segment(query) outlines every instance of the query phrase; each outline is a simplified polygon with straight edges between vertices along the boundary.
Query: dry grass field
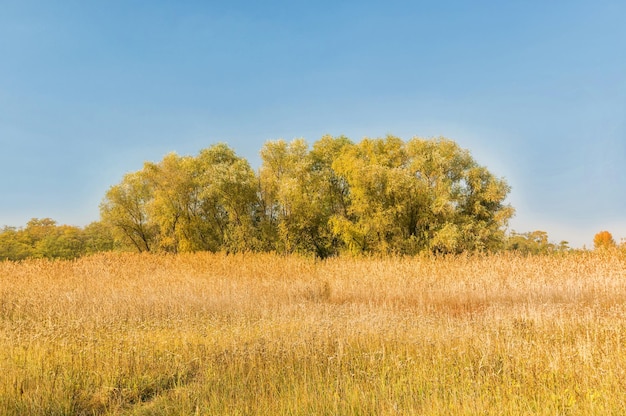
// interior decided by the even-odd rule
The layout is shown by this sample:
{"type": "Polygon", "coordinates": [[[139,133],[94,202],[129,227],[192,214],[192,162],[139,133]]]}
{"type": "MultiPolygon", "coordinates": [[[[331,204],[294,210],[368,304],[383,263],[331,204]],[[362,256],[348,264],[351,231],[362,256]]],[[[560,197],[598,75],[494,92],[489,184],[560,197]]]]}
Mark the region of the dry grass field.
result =
{"type": "Polygon", "coordinates": [[[626,408],[626,256],[616,252],[540,257],[505,255],[438,258],[332,259],[326,261],[261,254],[240,255],[208,254],[173,255],[103,254],[72,261],[0,262],[0,415],[185,415],[508,415],[622,414],[626,408]]]}

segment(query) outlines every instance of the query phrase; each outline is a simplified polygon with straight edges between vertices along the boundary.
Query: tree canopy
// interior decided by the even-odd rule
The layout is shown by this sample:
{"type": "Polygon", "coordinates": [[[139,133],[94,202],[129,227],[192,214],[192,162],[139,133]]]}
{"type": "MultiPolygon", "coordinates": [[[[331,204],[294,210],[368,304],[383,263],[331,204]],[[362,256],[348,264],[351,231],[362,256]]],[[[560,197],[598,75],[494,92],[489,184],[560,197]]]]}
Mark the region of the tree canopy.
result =
{"type": "Polygon", "coordinates": [[[593,244],[594,242],[594,248],[600,250],[613,248],[617,246],[617,245],[611,233],[607,231],[599,231],[594,237],[593,244]]]}
{"type": "MultiPolygon", "coordinates": [[[[160,162],[146,162],[140,170],[128,173],[107,191],[100,205],[100,220],[83,228],[58,224],[50,218],[32,219],[24,228],[6,227],[0,230],[0,260],[19,260],[27,258],[72,258],[100,251],[117,250],[172,253],[201,251],[298,253],[322,258],[342,254],[367,255],[480,252],[506,249],[529,253],[541,253],[557,250],[544,232],[506,235],[507,223],[515,211],[505,201],[510,189],[505,180],[497,177],[475,161],[468,150],[445,138],[403,140],[397,137],[367,138],[355,143],[346,137],[324,136],[310,146],[304,139],[267,141],[260,150],[261,164],[256,173],[249,163],[222,142],[203,149],[194,157],[168,153],[160,162]]],[[[595,247],[615,244],[610,235],[598,234],[595,247]]],[[[562,242],[558,249],[567,249],[567,242],[562,242]]]]}
{"type": "Polygon", "coordinates": [[[506,226],[514,211],[505,201],[510,189],[504,179],[496,177],[473,159],[469,152],[446,138],[404,140],[391,136],[354,142],[345,137],[324,136],[310,147],[302,138],[289,142],[282,140],[266,142],[260,152],[262,162],[257,175],[248,163],[225,144],[217,144],[203,150],[196,156],[167,155],[159,163],[146,163],[142,170],[127,174],[120,183],[109,188],[101,205],[101,222],[111,228],[118,244],[140,251],[274,251],[284,253],[311,253],[323,258],[344,252],[370,254],[413,254],[424,251],[443,253],[496,250],[503,247],[506,226]]]}
{"type": "Polygon", "coordinates": [[[83,228],[67,225],[59,225],[53,220],[49,218],[32,218],[25,227],[20,229],[6,226],[0,230],[0,260],[22,260],[28,258],[50,258],[72,259],[82,255],[115,249],[115,242],[109,228],[99,222],[95,222],[83,228]]]}

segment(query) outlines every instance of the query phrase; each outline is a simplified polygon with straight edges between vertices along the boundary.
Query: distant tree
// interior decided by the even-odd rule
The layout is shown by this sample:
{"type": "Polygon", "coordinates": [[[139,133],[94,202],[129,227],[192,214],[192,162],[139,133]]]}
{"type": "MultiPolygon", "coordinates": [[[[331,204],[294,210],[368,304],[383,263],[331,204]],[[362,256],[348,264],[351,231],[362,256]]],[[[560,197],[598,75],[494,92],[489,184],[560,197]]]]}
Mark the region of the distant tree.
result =
{"type": "Polygon", "coordinates": [[[33,248],[30,242],[26,239],[22,230],[18,230],[17,228],[5,226],[0,232],[0,260],[22,260],[33,256],[33,248]]]}
{"type": "Polygon", "coordinates": [[[512,232],[507,240],[506,247],[507,250],[514,251],[524,254],[543,254],[552,253],[558,251],[566,251],[569,249],[568,242],[562,241],[558,246],[550,242],[548,238],[548,233],[540,230],[530,232],[520,233],[512,232]]]}
{"type": "Polygon", "coordinates": [[[612,248],[616,247],[616,244],[611,233],[607,231],[599,231],[594,237],[594,246],[595,250],[612,248]]]}
{"type": "Polygon", "coordinates": [[[110,251],[117,249],[120,245],[115,243],[114,233],[111,227],[99,221],[95,221],[86,226],[83,230],[84,248],[85,254],[91,254],[99,252],[110,251]]]}
{"type": "Polygon", "coordinates": [[[82,255],[82,247],[80,235],[81,231],[78,227],[66,226],[68,225],[58,226],[55,220],[48,218],[39,219],[35,217],[28,222],[26,226],[21,232],[23,235],[23,240],[27,242],[31,250],[31,257],[42,258],[73,258],[82,255]]]}
{"type": "MultiPolygon", "coordinates": [[[[84,252],[84,241],[81,228],[68,225],[62,225],[50,228],[44,236],[36,244],[34,248],[34,257],[49,258],[72,259],[81,256],[84,252]]],[[[26,230],[28,231],[28,226],[26,230]]]]}
{"type": "Polygon", "coordinates": [[[37,218],[32,218],[27,224],[23,231],[24,237],[28,244],[34,247],[41,241],[52,233],[53,233],[57,225],[56,221],[50,218],[45,218],[41,219],[37,218]]]}
{"type": "Polygon", "coordinates": [[[63,225],[58,225],[55,220],[48,218],[39,219],[33,217],[24,228],[6,227],[0,232],[0,260],[22,260],[28,258],[48,258],[73,259],[88,253],[102,250],[106,248],[102,247],[89,251],[88,246],[90,242],[91,234],[87,228],[83,229],[77,226],[63,225]]]}
{"type": "Polygon", "coordinates": [[[333,218],[342,218],[347,216],[349,207],[351,203],[351,196],[350,187],[345,176],[341,175],[334,167],[340,156],[354,146],[353,142],[344,136],[334,137],[328,135],[315,142],[309,155],[310,159],[314,185],[309,196],[310,204],[315,207],[317,223],[316,228],[317,238],[313,239],[316,255],[321,258],[337,254],[344,248],[341,237],[333,231],[333,218]]]}

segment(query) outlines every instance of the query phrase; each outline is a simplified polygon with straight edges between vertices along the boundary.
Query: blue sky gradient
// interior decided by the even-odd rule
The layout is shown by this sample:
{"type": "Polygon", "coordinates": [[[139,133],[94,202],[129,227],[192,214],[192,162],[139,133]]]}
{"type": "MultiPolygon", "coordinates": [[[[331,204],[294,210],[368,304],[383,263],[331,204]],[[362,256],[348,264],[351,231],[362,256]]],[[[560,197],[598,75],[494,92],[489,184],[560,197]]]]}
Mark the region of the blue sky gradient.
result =
{"type": "Polygon", "coordinates": [[[477,160],[514,187],[508,199],[518,211],[510,226],[516,231],[546,230],[553,241],[568,240],[574,246],[591,245],[594,233],[607,228],[617,240],[626,236],[626,27],[626,2],[620,1],[316,1],[230,1],[66,1],[0,0],[0,225],[24,225],[31,217],[51,217],[62,223],[85,225],[99,218],[98,206],[108,187],[119,182],[126,172],[138,170],[146,160],[158,161],[169,151],[191,155],[216,142],[226,142],[258,168],[258,152],[266,140],[305,137],[311,144],[325,134],[345,135],[355,140],[392,134],[403,138],[445,136],[468,148],[477,160]]]}

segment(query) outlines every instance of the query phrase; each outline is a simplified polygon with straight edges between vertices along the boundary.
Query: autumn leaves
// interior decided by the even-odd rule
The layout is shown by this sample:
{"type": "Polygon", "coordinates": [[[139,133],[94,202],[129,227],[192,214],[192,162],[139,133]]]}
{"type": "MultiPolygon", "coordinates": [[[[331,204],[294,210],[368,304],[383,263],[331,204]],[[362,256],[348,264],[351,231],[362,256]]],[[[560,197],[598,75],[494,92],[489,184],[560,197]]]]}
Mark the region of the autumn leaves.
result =
{"type": "Polygon", "coordinates": [[[217,144],[203,150],[196,156],[167,155],[159,163],[146,163],[142,170],[126,175],[120,183],[110,188],[101,206],[102,221],[112,227],[119,242],[140,251],[180,252],[206,250],[213,251],[272,251],[284,253],[308,253],[326,257],[344,252],[412,254],[423,251],[446,252],[497,249],[504,240],[504,228],[514,210],[504,202],[509,190],[507,183],[476,163],[468,152],[450,140],[442,138],[425,140],[417,138],[405,141],[392,136],[355,143],[345,137],[325,136],[310,146],[302,138],[288,143],[282,140],[267,142],[260,151],[262,163],[257,172],[225,144],[217,144]]]}

